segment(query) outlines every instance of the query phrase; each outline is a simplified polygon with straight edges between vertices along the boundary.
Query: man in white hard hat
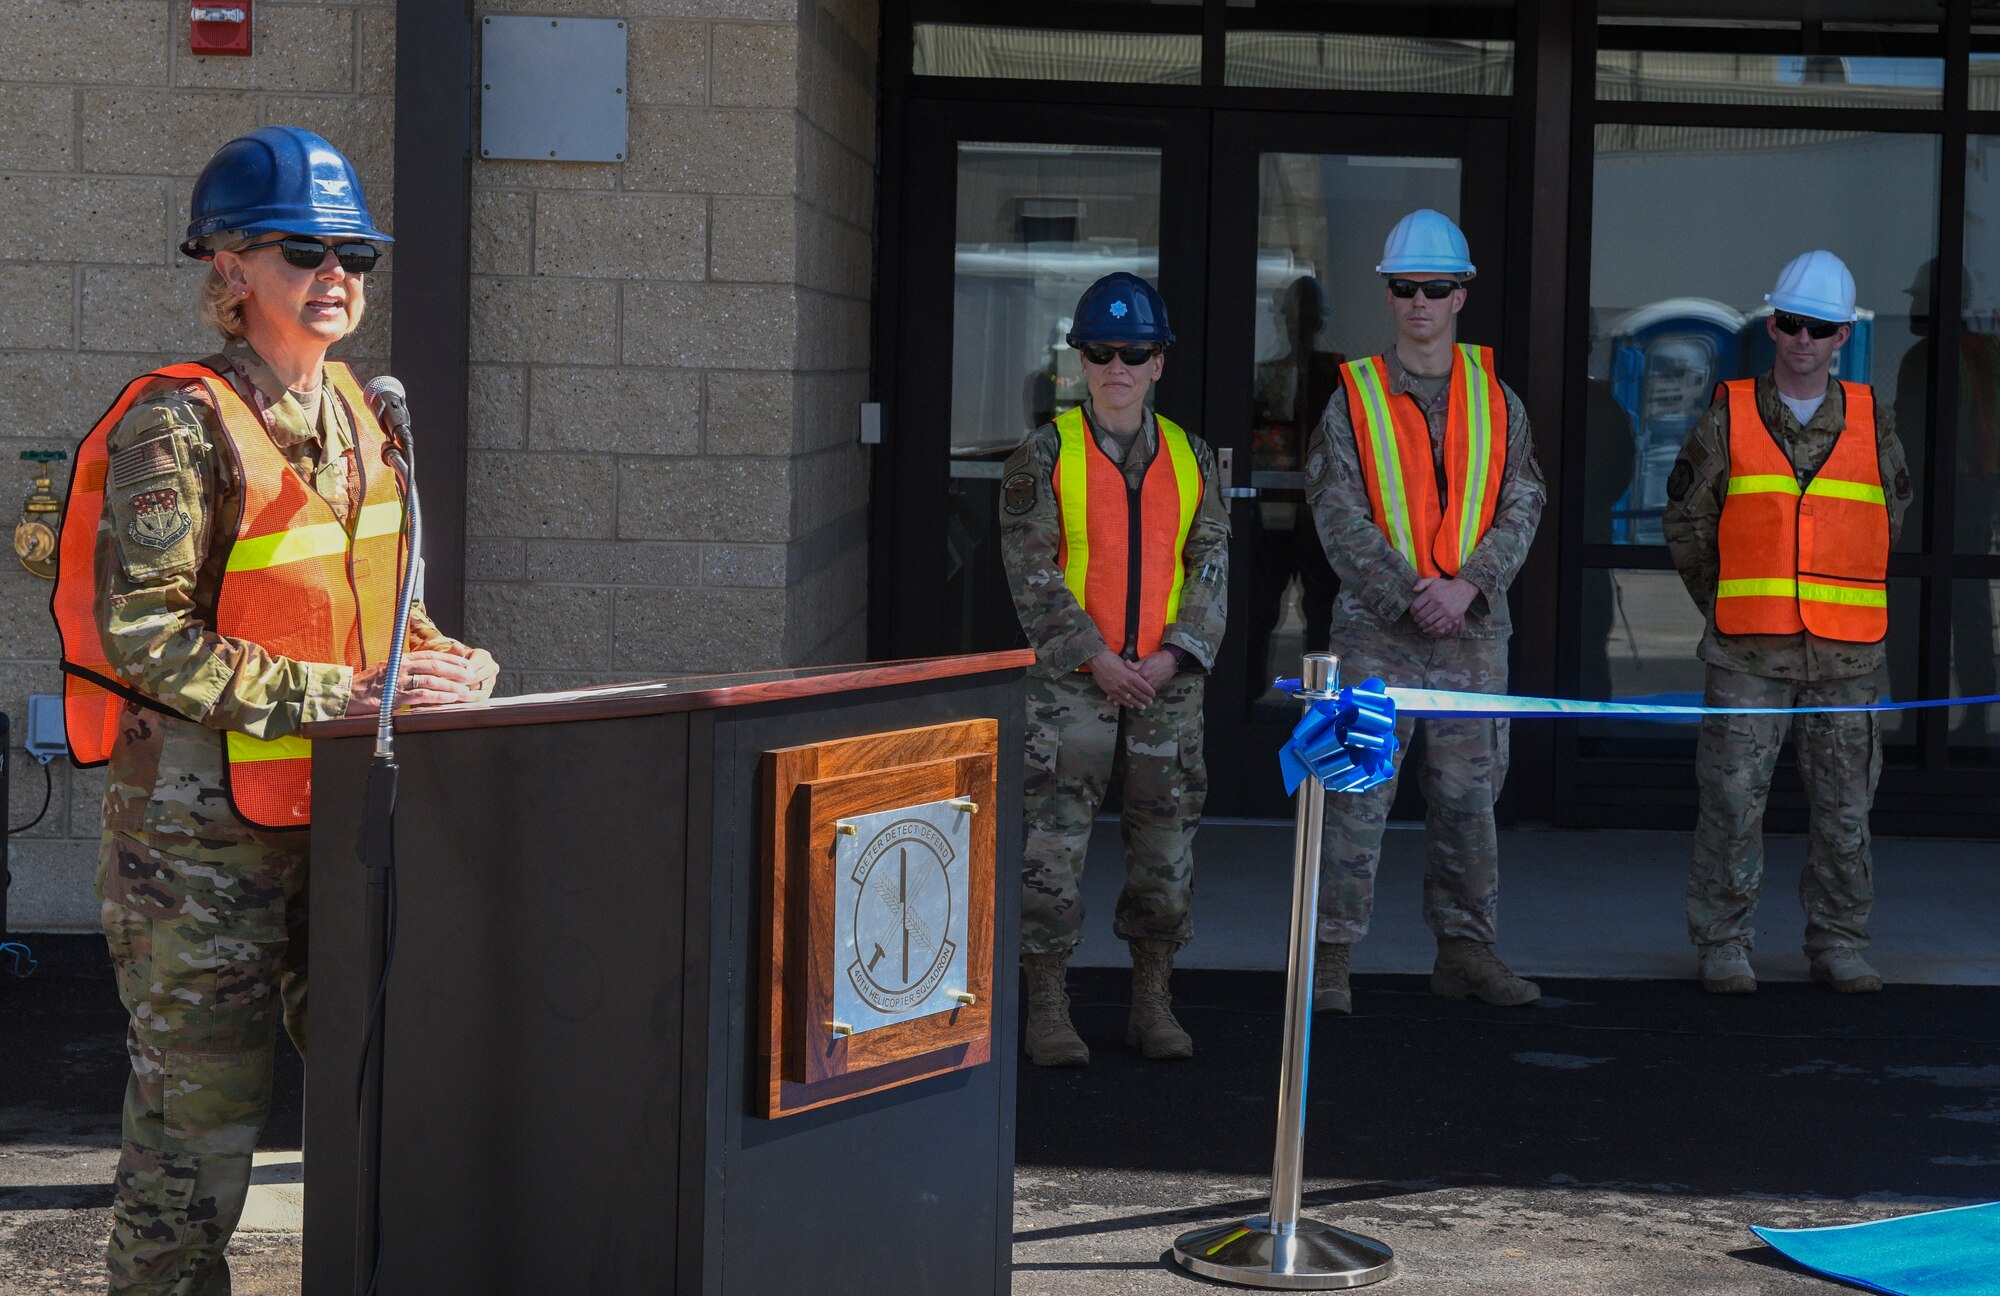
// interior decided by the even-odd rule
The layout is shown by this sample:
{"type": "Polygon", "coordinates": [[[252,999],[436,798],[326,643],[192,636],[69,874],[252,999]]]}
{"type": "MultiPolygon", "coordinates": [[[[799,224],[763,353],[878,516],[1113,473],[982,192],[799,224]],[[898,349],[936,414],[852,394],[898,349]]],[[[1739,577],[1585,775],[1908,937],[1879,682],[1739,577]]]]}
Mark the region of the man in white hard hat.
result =
{"type": "MultiPolygon", "coordinates": [[[[1912,496],[1908,468],[1890,416],[1867,385],[1831,380],[1833,362],[1857,317],[1854,278],[1837,255],[1814,249],[1786,264],[1767,298],[1773,312],[1763,323],[1777,348],[1772,372],[1725,383],[1687,441],[1669,477],[1664,533],[1677,568],[1708,623],[1697,654],[1706,664],[1706,703],[1724,707],[1842,707],[1877,701],[1888,619],[1886,561],[1912,496]]],[[[1813,980],[1847,993],[1880,990],[1881,978],[1863,957],[1873,896],[1868,817],[1881,766],[1880,719],[1875,712],[1711,716],[1702,723],[1697,760],[1700,808],[1686,904],[1703,988],[1722,995],[1754,992],[1752,917],[1764,866],[1762,820],[1778,753],[1790,729],[1810,809],[1810,838],[1799,894],[1806,914],[1805,947],[1813,980]]]]}
{"type": "MultiPolygon", "coordinates": [[[[1384,354],[1348,363],[1306,450],[1307,495],[1321,541],[1341,582],[1330,637],[1345,682],[1375,676],[1399,686],[1504,692],[1507,685],[1508,589],[1527,556],[1546,497],[1520,398],[1497,378],[1491,349],[1456,343],[1456,324],[1475,270],[1464,235],[1448,217],[1426,208],[1407,215],[1391,232],[1378,267],[1395,330],[1395,344],[1384,354]]],[[[1439,995],[1517,1006],[1540,997],[1537,986],[1515,975],[1494,953],[1498,893],[1497,840],[1492,806],[1506,775],[1507,722],[1487,719],[1400,721],[1402,747],[1421,760],[1428,847],[1424,910],[1439,945],[1431,985],[1439,995]]],[[[1367,933],[1384,827],[1396,787],[1394,779],[1366,794],[1329,798],[1322,859],[1314,1009],[1350,1012],[1349,947],[1367,933]]]]}

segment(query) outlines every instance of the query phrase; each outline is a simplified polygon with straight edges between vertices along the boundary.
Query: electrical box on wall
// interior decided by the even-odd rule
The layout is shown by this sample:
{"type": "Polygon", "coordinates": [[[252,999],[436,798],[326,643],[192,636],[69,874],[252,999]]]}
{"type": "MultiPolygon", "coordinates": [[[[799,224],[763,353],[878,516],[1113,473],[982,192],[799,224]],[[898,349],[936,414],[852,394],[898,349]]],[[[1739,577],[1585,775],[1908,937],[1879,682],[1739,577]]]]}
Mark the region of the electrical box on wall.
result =
{"type": "Polygon", "coordinates": [[[622,20],[492,15],[481,19],[481,94],[480,153],[485,158],[622,163],[627,150],[627,24],[622,20]]]}
{"type": "Polygon", "coordinates": [[[225,3],[205,3],[195,0],[190,6],[189,19],[190,50],[194,55],[247,56],[252,53],[251,26],[252,0],[229,0],[225,3]]]}

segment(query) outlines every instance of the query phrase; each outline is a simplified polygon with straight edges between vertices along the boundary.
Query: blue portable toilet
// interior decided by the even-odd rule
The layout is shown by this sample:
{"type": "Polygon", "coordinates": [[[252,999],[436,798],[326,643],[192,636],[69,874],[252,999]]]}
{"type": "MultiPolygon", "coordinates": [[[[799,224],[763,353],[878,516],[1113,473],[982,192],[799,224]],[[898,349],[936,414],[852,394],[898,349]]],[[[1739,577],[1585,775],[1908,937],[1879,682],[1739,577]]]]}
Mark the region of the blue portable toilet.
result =
{"type": "Polygon", "coordinates": [[[1613,543],[1661,543],[1667,479],[1690,430],[1711,403],[1716,384],[1741,375],[1746,316],[1727,304],[1698,296],[1662,300],[1625,313],[1606,328],[1611,350],[1610,378],[1613,397],[1630,417],[1635,442],[1631,485],[1616,507],[1612,527],[1613,543]]]}

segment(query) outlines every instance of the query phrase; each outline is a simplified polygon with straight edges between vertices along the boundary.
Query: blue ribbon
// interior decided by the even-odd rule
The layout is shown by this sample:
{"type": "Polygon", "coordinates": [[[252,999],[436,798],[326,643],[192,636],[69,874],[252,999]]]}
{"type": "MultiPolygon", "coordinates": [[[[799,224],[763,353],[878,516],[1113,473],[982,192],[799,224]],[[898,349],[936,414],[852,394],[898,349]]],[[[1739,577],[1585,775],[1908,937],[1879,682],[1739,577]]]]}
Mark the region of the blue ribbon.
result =
{"type": "MultiPolygon", "coordinates": [[[[2000,694],[1900,702],[1885,700],[1867,704],[1812,707],[1712,707],[1680,701],[1698,694],[1663,694],[1620,701],[1589,701],[1414,688],[1392,687],[1387,690],[1401,715],[1413,718],[1521,718],[1600,717],[1649,721],[1659,723],[1691,723],[1709,715],[1799,714],[1896,711],[2000,703],[2000,694]]],[[[1277,682],[1282,689],[1288,681],[1277,682]]]]}
{"type": "MultiPolygon", "coordinates": [[[[1317,776],[1329,791],[1352,793],[1367,791],[1393,777],[1397,740],[1395,732],[1397,705],[1380,679],[1370,678],[1358,686],[1342,688],[1336,697],[1314,701],[1279,754],[1287,794],[1294,793],[1308,775],[1317,776]]],[[[1277,688],[1294,693],[1302,687],[1299,680],[1278,680],[1277,688]]]]}

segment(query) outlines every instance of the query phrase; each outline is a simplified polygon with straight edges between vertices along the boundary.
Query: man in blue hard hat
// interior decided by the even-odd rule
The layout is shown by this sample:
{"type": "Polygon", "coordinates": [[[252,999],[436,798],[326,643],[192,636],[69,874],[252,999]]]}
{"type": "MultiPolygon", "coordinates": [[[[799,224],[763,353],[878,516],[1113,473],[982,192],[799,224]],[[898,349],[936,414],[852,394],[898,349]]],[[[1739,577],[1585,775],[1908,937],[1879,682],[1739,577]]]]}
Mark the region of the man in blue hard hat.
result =
{"type": "Polygon", "coordinates": [[[1077,303],[1068,343],[1079,352],[1089,398],[1034,431],[1005,464],[1001,508],[1002,554],[1020,622],[1038,657],[1028,681],[1021,942],[1030,991],[1024,1050],[1037,1066],[1084,1066],[1090,1056],[1067,1011],[1066,968],[1084,918],[1080,881],[1093,820],[1114,777],[1119,780],[1126,873],[1113,928],[1129,945],[1135,974],[1125,1041],[1151,1059],[1189,1058],[1194,1046],[1171,1012],[1170,973],[1176,950],[1191,937],[1192,845],[1206,793],[1202,700],[1226,616],[1228,523],[1211,449],[1151,406],[1172,336],[1163,299],[1146,279],[1120,271],[1092,283],[1077,303]]]}
{"type": "MultiPolygon", "coordinates": [[[[1763,326],[1777,348],[1771,372],[1725,383],[1689,436],[1669,476],[1662,530],[1682,580],[1707,622],[1697,653],[1706,666],[1706,701],[1717,707],[1813,708],[1864,705],[1879,699],[1888,623],[1887,558],[1912,498],[1911,476],[1890,415],[1867,385],[1832,379],[1834,360],[1858,316],[1854,276],[1835,253],[1818,248],[1795,258],[1780,271],[1763,326]]],[[[1753,919],[1764,863],[1762,820],[1778,755],[1789,730],[1810,809],[1810,833],[1799,893],[1806,917],[1804,946],[1813,980],[1845,993],[1878,991],[1883,980],[1864,958],[1873,899],[1869,815],[1881,765],[1881,724],[1874,712],[1710,716],[1702,723],[1696,763],[1700,805],[1687,898],[1687,918],[1703,988],[1719,995],[1755,992],[1753,919]]]]}
{"type": "MultiPolygon", "coordinates": [[[[120,997],[128,1011],[130,1064],[107,1256],[112,1292],[215,1296],[231,1289],[226,1249],[247,1197],[254,1148],[270,1106],[273,1053],[281,1022],[305,1055],[310,769],[298,734],[306,722],[375,712],[385,687],[406,489],[386,457],[387,438],[346,366],[325,357],[361,320],[365,281],[390,237],[373,224],[355,168],[325,139],[296,127],[266,126],[223,145],[195,183],[185,254],[209,263],[197,309],[224,341],[218,354],[134,378],[80,446],[54,605],[63,638],[69,744],[79,762],[107,764],[97,889],[120,997]]],[[[484,698],[498,669],[489,655],[445,637],[417,606],[401,658],[400,699],[416,707],[484,698]]]]}
{"type": "MultiPolygon", "coordinates": [[[[1331,639],[1344,681],[1376,676],[1393,685],[1500,693],[1507,689],[1508,590],[1526,558],[1546,499],[1526,412],[1513,390],[1499,381],[1490,349],[1457,343],[1457,321],[1475,271],[1464,235],[1446,215],[1425,208],[1405,216],[1389,234],[1378,270],[1395,328],[1394,345],[1384,354],[1348,363],[1307,448],[1306,487],[1319,535],[1340,580],[1331,639]]],[[[1507,773],[1507,722],[1493,719],[1405,719],[1397,727],[1407,760],[1421,759],[1428,848],[1424,914],[1439,943],[1431,984],[1435,994],[1502,1005],[1523,1005],[1539,997],[1538,987],[1514,974],[1495,954],[1498,894],[1497,837],[1492,807],[1507,773]]],[[[1322,859],[1314,1010],[1350,1012],[1349,954],[1368,929],[1383,833],[1397,783],[1393,780],[1365,794],[1329,798],[1322,859]]]]}

